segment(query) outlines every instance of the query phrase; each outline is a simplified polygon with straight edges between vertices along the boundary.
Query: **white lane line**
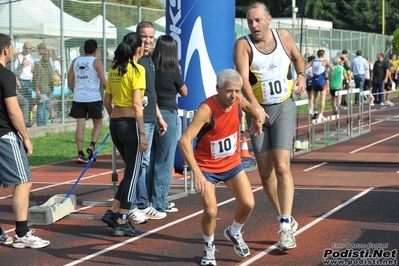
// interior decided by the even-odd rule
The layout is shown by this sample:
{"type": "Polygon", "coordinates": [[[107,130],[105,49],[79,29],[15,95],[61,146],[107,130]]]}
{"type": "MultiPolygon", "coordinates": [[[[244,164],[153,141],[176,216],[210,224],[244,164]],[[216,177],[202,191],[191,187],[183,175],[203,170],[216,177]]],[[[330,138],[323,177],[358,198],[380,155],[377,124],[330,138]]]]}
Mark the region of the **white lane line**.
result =
{"type": "Polygon", "coordinates": [[[355,153],[362,150],[375,145],[395,137],[399,136],[399,132],[398,134],[393,135],[384,139],[382,139],[378,141],[365,146],[356,150],[349,152],[351,153],[355,153]]]}
{"type": "Polygon", "coordinates": [[[312,167],[308,168],[302,171],[306,172],[322,166],[328,163],[326,162],[322,162],[324,163],[321,163],[312,167]]]}
{"type": "MultiPolygon", "coordinates": [[[[154,229],[136,237],[134,237],[122,242],[101,250],[97,252],[67,264],[65,264],[65,266],[69,266],[76,265],[83,262],[87,261],[93,258],[113,250],[123,246],[140,239],[172,226],[185,221],[199,215],[203,213],[203,210],[202,210],[192,214],[162,226],[154,229]]],[[[218,204],[217,205],[218,207],[226,204],[231,202],[235,200],[235,198],[231,198],[218,204]]],[[[263,189],[263,187],[259,187],[259,188],[254,189],[251,191],[255,192],[263,189]]]]}
{"type": "MultiPolygon", "coordinates": [[[[347,201],[331,210],[330,211],[311,222],[300,229],[294,234],[295,236],[300,234],[320,222],[326,218],[344,207],[363,196],[368,193],[374,189],[373,187],[370,187],[359,194],[353,197],[347,201]]],[[[279,247],[279,241],[268,248],[266,250],[262,251],[255,256],[241,264],[239,265],[242,266],[246,266],[258,260],[275,249],[279,247]]]]}
{"type": "MultiPolygon", "coordinates": [[[[30,193],[46,189],[63,185],[69,184],[73,184],[76,182],[76,178],[75,180],[66,181],[61,183],[55,183],[55,184],[42,187],[30,190],[30,193]]],[[[86,177],[81,178],[81,180],[85,180],[95,178],[99,176],[101,176],[112,173],[112,171],[107,171],[109,172],[105,172],[93,175],[86,177]]],[[[13,197],[12,196],[12,194],[6,196],[0,197],[0,200],[13,197]]],[[[33,180],[33,184],[38,184],[41,182],[34,182],[33,180]]],[[[119,171],[124,170],[124,168],[123,168],[116,170],[119,171]]]]}

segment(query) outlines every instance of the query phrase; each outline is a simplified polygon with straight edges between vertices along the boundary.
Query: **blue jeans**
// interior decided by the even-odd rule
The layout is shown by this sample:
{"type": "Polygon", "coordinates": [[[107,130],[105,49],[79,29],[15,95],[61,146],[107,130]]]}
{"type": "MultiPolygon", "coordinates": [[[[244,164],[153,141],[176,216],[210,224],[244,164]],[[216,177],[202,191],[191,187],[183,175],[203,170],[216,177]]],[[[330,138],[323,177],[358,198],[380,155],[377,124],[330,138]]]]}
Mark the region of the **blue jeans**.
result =
{"type": "MultiPolygon", "coordinates": [[[[355,87],[360,89],[360,91],[363,91],[364,90],[364,86],[365,76],[363,75],[354,75],[354,77],[355,87]]],[[[356,93],[355,96],[355,102],[358,102],[359,100],[359,93],[356,93]]]]}
{"type": "Polygon", "coordinates": [[[155,122],[151,122],[147,123],[144,123],[146,136],[148,143],[148,147],[146,151],[142,155],[141,175],[139,176],[137,184],[137,192],[131,209],[137,208],[144,209],[149,206],[149,202],[147,190],[147,183],[146,179],[148,178],[148,172],[151,167],[152,163],[150,159],[152,145],[154,132],[155,122]]]}
{"type": "Polygon", "coordinates": [[[384,80],[380,80],[382,81],[378,81],[378,83],[374,83],[373,81],[372,89],[373,87],[372,92],[374,95],[375,99],[374,103],[377,104],[384,103],[385,101],[385,94],[384,96],[385,89],[385,85],[384,80]]]}
{"type": "Polygon", "coordinates": [[[174,164],[174,159],[177,145],[178,129],[178,115],[177,110],[172,112],[165,110],[160,110],[163,117],[168,126],[167,130],[163,136],[159,136],[159,126],[155,124],[155,130],[153,144],[151,154],[151,159],[154,164],[154,167],[150,169],[149,177],[153,179],[147,178],[148,184],[147,182],[148,195],[153,207],[159,211],[163,211],[168,208],[168,201],[167,199],[171,183],[174,164]]]}
{"type": "Polygon", "coordinates": [[[23,97],[27,100],[28,100],[28,110],[29,116],[27,117],[30,117],[30,111],[32,111],[33,103],[32,93],[33,87],[32,82],[29,80],[20,80],[21,86],[21,91],[20,91],[23,97]]]}
{"type": "Polygon", "coordinates": [[[37,105],[36,126],[42,126],[47,125],[47,123],[49,116],[49,112],[51,104],[51,93],[47,94],[43,94],[48,96],[48,100],[40,100],[38,104],[37,105]]]}

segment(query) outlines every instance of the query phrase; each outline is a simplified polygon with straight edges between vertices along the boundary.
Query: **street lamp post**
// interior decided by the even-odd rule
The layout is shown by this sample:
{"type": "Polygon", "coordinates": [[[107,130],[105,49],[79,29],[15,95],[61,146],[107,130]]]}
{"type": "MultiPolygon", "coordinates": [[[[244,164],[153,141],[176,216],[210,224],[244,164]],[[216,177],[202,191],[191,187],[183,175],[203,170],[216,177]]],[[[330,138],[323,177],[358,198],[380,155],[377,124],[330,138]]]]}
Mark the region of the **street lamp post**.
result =
{"type": "Polygon", "coordinates": [[[382,35],[385,35],[385,0],[382,0],[382,35]]]}

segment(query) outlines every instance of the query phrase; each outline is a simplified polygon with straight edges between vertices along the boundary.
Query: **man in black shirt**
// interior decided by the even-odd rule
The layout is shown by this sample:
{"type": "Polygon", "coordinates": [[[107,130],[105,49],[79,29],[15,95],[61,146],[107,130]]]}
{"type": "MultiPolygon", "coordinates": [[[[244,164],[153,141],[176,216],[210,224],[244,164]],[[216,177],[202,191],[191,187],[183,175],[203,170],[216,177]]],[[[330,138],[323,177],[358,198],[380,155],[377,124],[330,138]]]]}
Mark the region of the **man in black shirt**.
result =
{"type": "Polygon", "coordinates": [[[130,219],[135,223],[145,223],[149,219],[162,219],[166,217],[166,214],[159,212],[152,207],[149,198],[148,191],[151,192],[152,182],[152,176],[148,176],[148,170],[152,167],[150,161],[151,149],[155,127],[155,123],[158,122],[160,128],[166,131],[167,125],[163,119],[157,105],[157,98],[155,88],[155,70],[153,62],[149,53],[154,40],[155,30],[155,26],[149,21],[142,21],[137,25],[136,32],[140,34],[144,44],[144,54],[137,62],[144,67],[146,71],[146,86],[144,102],[144,121],[146,137],[148,141],[148,149],[143,153],[142,162],[142,171],[137,184],[136,198],[133,202],[130,214],[130,219]]]}
{"type": "Polygon", "coordinates": [[[384,93],[385,83],[387,83],[389,74],[389,66],[388,62],[384,60],[384,54],[380,52],[376,55],[378,60],[374,63],[374,67],[372,73],[373,84],[372,87],[373,87],[372,91],[374,95],[375,101],[374,103],[377,104],[383,105],[385,104],[384,93]]]}
{"type": "Polygon", "coordinates": [[[5,67],[13,58],[13,48],[10,37],[0,32],[0,159],[0,183],[5,187],[14,186],[12,200],[12,204],[15,220],[15,234],[14,238],[9,237],[6,232],[0,228],[0,244],[12,244],[16,248],[23,248],[27,247],[34,248],[42,248],[48,246],[50,242],[35,236],[34,231],[29,229],[27,222],[28,218],[29,196],[32,183],[32,178],[28,164],[27,156],[33,155],[33,148],[25,124],[23,115],[18,103],[16,92],[16,81],[14,73],[9,70],[5,67]]]}

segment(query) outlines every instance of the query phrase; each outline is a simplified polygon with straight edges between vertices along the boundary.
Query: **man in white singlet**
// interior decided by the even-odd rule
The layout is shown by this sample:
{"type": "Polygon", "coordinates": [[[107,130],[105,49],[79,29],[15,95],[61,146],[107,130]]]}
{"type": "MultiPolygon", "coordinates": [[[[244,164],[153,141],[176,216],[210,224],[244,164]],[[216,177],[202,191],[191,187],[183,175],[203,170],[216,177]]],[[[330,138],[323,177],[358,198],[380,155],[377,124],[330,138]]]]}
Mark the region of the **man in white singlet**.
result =
{"type": "Polygon", "coordinates": [[[103,105],[102,98],[100,94],[100,86],[106,87],[106,81],[102,62],[98,59],[96,59],[97,43],[95,40],[90,39],[85,42],[84,47],[85,55],[76,58],[70,68],[68,79],[68,84],[73,93],[74,93],[72,107],[69,115],[77,120],[77,126],[75,135],[75,139],[78,151],[78,155],[76,161],[78,163],[86,163],[92,158],[95,151],[95,145],[101,133],[102,125],[102,117],[103,105]],[[89,156],[88,159],[84,156],[83,149],[85,124],[87,119],[93,119],[93,127],[90,144],[86,150],[89,156]]]}
{"type": "Polygon", "coordinates": [[[301,95],[306,89],[305,63],[290,33],[285,30],[272,30],[268,28],[271,23],[271,17],[269,9],[264,3],[257,2],[249,5],[246,15],[248,24],[251,34],[236,41],[234,52],[234,60],[237,70],[243,78],[243,92],[245,97],[258,110],[263,127],[263,133],[258,136],[251,136],[252,144],[258,165],[258,169],[265,192],[277,213],[280,224],[279,232],[280,240],[280,249],[285,250],[295,248],[296,242],[293,234],[299,225],[291,216],[294,194],[294,184],[290,169],[290,153],[292,146],[295,124],[295,103],[292,96],[293,89],[297,87],[296,95],[301,95]],[[292,61],[299,78],[294,82],[291,70],[292,61]]]}

